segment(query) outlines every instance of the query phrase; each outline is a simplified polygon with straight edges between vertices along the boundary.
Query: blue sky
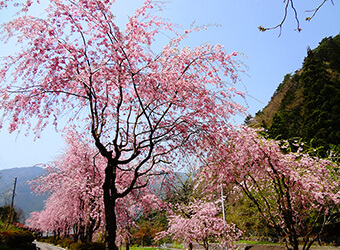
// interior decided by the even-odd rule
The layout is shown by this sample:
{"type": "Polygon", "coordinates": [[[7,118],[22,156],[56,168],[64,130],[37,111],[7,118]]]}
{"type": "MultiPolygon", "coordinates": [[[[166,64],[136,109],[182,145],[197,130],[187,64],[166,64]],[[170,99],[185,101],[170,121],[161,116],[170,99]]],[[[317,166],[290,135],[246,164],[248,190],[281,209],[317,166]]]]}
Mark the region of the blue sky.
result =
{"type": "MultiPolygon", "coordinates": [[[[182,24],[184,28],[189,28],[194,21],[197,26],[213,24],[208,30],[193,34],[186,43],[192,46],[199,45],[203,43],[223,44],[228,52],[238,51],[242,54],[239,58],[248,68],[246,74],[239,75],[242,80],[240,87],[247,86],[247,100],[248,112],[253,115],[267,104],[279,83],[281,83],[285,74],[290,73],[301,68],[303,60],[306,55],[307,47],[315,48],[322,38],[339,34],[340,30],[340,3],[334,0],[335,6],[328,0],[311,22],[306,22],[305,18],[309,15],[304,11],[315,8],[322,0],[294,0],[299,13],[301,32],[295,31],[296,25],[292,12],[290,11],[286,22],[283,27],[281,37],[278,30],[259,32],[257,28],[259,25],[268,26],[273,26],[279,23],[283,15],[284,4],[282,0],[174,0],[167,3],[164,11],[159,14],[177,24],[182,24]]],[[[24,133],[10,135],[5,128],[0,133],[0,169],[6,168],[30,166],[51,161],[62,152],[63,142],[61,135],[56,133],[52,127],[42,133],[41,139],[35,141],[30,137],[25,137],[24,133]]],[[[133,13],[134,9],[144,1],[138,0],[117,0],[116,6],[117,10],[117,21],[121,26],[126,20],[128,15],[133,13]]],[[[13,49],[10,44],[5,46],[0,43],[0,56],[4,56],[13,49]]],[[[0,22],[10,18],[8,12],[2,12],[0,16],[0,22]]],[[[245,118],[239,118],[237,122],[242,122],[245,118]]]]}

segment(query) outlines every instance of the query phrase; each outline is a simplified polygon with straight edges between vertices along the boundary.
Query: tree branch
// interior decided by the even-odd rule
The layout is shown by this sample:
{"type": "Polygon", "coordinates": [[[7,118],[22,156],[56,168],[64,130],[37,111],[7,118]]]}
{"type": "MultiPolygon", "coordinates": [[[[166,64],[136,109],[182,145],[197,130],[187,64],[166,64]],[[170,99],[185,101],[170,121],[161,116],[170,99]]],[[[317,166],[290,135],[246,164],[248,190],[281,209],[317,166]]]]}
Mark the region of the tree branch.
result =
{"type": "MultiPolygon", "coordinates": [[[[263,27],[261,24],[258,28],[259,30],[263,32],[268,30],[279,29],[279,34],[278,36],[280,37],[282,33],[282,28],[284,24],[287,20],[288,10],[290,5],[291,10],[293,11],[296,24],[296,30],[300,32],[302,30],[300,26],[300,22],[298,16],[298,11],[295,7],[294,4],[294,0],[284,0],[285,5],[284,10],[284,14],[282,19],[280,23],[275,26],[271,27],[263,27]]],[[[320,9],[328,0],[323,0],[315,9],[311,10],[306,10],[306,12],[311,12],[312,14],[311,16],[306,18],[306,21],[310,21],[317,13],[320,9]]],[[[335,5],[334,4],[333,0],[330,0],[333,5],[335,5]]]]}

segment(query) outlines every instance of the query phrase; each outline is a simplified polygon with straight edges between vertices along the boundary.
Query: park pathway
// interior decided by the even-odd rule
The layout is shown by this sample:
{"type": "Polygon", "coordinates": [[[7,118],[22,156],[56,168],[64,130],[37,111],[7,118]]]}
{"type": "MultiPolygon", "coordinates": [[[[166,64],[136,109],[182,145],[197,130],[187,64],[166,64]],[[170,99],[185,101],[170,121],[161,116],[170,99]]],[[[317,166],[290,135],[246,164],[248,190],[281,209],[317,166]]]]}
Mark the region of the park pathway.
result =
{"type": "Polygon", "coordinates": [[[49,244],[40,242],[34,241],[34,243],[36,246],[37,250],[64,250],[64,248],[63,248],[49,244]]]}

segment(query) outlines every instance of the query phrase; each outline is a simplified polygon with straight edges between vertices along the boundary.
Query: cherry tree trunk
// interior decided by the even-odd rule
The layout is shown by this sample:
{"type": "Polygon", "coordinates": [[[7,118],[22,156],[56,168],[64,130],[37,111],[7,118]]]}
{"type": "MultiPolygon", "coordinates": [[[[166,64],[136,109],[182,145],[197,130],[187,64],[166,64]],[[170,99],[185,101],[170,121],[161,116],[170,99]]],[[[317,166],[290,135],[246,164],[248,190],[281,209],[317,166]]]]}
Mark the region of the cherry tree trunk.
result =
{"type": "Polygon", "coordinates": [[[112,161],[109,160],[105,172],[105,180],[103,186],[104,196],[105,218],[105,227],[106,231],[105,240],[105,245],[107,250],[119,250],[115,243],[116,238],[117,224],[117,220],[115,208],[116,204],[117,196],[117,191],[115,186],[116,170],[116,164],[112,161]]]}
{"type": "Polygon", "coordinates": [[[130,240],[128,237],[125,241],[125,244],[126,250],[130,250],[130,240]]]}
{"type": "Polygon", "coordinates": [[[294,240],[293,247],[294,250],[299,250],[299,244],[297,240],[294,240]]]}
{"type": "Polygon", "coordinates": [[[192,250],[193,249],[193,245],[191,241],[188,245],[188,250],[192,250]]]}
{"type": "Polygon", "coordinates": [[[96,225],[95,227],[96,221],[90,217],[89,222],[86,229],[86,242],[92,242],[93,235],[96,229],[96,225]]]}

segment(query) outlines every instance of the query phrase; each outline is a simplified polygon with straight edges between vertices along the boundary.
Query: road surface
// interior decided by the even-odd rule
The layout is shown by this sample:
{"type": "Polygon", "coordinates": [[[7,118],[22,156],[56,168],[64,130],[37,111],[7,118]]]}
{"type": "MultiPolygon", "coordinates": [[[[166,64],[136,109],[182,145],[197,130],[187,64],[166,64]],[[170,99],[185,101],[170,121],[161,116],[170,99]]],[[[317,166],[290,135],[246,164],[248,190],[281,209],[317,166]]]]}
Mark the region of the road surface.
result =
{"type": "Polygon", "coordinates": [[[34,241],[35,246],[36,244],[37,249],[42,250],[62,250],[65,248],[63,248],[49,244],[40,242],[34,241]]]}
{"type": "MultiPolygon", "coordinates": [[[[239,244],[238,247],[238,249],[243,250],[284,250],[285,248],[284,246],[274,245],[255,245],[239,244]]],[[[314,250],[340,250],[340,247],[326,246],[313,246],[309,249],[314,250]]]]}

